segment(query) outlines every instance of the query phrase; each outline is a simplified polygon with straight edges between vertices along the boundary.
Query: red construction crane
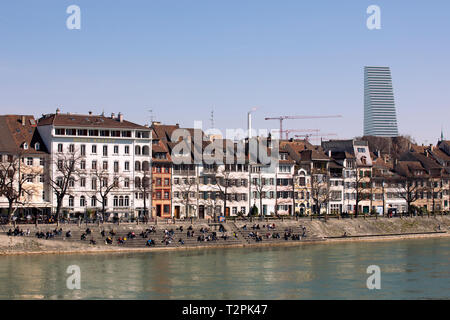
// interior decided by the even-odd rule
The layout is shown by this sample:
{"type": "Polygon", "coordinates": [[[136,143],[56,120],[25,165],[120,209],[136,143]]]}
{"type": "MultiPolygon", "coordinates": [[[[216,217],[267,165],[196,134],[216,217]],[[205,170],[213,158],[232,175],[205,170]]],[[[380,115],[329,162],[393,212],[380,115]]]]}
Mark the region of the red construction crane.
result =
{"type": "MultiPolygon", "coordinates": [[[[299,119],[315,119],[334,118],[342,118],[342,116],[340,115],[332,115],[328,116],[287,116],[273,117],[265,118],[265,120],[279,120],[280,122],[280,138],[282,138],[284,132],[283,129],[283,120],[292,119],[290,120],[299,119]]],[[[285,138],[288,139],[288,137],[285,138]]]]}

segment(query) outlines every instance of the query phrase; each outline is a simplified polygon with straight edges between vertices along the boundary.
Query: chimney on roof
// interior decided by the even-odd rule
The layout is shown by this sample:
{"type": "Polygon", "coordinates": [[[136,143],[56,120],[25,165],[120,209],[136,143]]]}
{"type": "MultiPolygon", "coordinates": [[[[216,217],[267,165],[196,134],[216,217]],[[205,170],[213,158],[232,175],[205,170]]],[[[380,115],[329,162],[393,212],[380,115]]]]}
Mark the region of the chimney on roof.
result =
{"type": "Polygon", "coordinates": [[[24,125],[25,127],[26,118],[23,114],[22,117],[21,121],[23,127],[24,125]]]}
{"type": "Polygon", "coordinates": [[[115,113],[111,113],[111,119],[114,119],[115,117],[115,113]]]}
{"type": "Polygon", "coordinates": [[[58,107],[56,110],[56,115],[59,115],[60,114],[60,110],[58,107]]]}
{"type": "Polygon", "coordinates": [[[92,115],[92,111],[89,111],[89,115],[92,115]]]}
{"type": "Polygon", "coordinates": [[[123,114],[120,112],[119,111],[118,118],[119,118],[119,122],[123,122],[123,114]]]}
{"type": "Polygon", "coordinates": [[[152,124],[153,125],[161,125],[161,122],[157,121],[153,121],[152,124]]]}

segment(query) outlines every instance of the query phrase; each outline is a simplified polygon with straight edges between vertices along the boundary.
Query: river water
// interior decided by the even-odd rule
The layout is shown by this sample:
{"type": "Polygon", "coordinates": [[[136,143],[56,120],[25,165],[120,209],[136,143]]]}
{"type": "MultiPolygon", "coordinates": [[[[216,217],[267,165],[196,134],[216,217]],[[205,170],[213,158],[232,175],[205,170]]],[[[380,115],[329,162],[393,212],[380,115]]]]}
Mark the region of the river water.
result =
{"type": "Polygon", "coordinates": [[[0,299],[450,299],[450,240],[444,239],[411,240],[384,242],[360,242],[329,244],[309,244],[293,247],[223,249],[144,253],[65,255],[0,256],[0,299]],[[381,271],[381,290],[368,290],[366,283],[368,277],[367,268],[371,265],[378,265],[381,271]],[[67,267],[75,264],[80,267],[80,290],[67,289],[67,267]]]}

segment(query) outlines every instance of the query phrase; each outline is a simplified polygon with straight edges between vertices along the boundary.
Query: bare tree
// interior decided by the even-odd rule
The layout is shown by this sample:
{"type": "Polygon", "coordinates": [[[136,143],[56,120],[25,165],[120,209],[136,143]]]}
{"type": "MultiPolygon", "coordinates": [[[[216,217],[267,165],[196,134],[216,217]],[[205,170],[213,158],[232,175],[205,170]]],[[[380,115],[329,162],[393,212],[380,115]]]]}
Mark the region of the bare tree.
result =
{"type": "MultiPolygon", "coordinates": [[[[355,218],[360,214],[359,205],[361,201],[370,199],[372,196],[372,176],[370,172],[366,170],[364,171],[357,167],[356,172],[355,195],[355,202],[356,200],[355,209],[355,218]]],[[[365,218],[365,213],[363,213],[363,214],[365,218]]]]}
{"type": "Polygon", "coordinates": [[[174,190],[180,193],[181,197],[181,201],[177,200],[184,205],[185,211],[185,217],[188,218],[189,212],[189,208],[192,204],[192,200],[196,201],[196,198],[191,196],[192,192],[196,191],[197,185],[197,180],[195,175],[191,175],[195,172],[195,168],[191,165],[181,165],[181,169],[184,174],[179,183],[174,185],[174,190]]]}
{"type": "Polygon", "coordinates": [[[111,174],[107,169],[95,169],[91,170],[92,184],[92,190],[91,194],[101,205],[101,210],[102,220],[105,221],[106,217],[106,208],[108,196],[111,191],[119,189],[121,181],[123,180],[123,177],[116,172],[111,174]]]}
{"type": "Polygon", "coordinates": [[[256,191],[259,201],[259,211],[260,215],[263,215],[263,207],[262,202],[263,196],[266,192],[267,189],[266,178],[262,178],[262,174],[260,170],[256,178],[252,178],[252,185],[256,191]]]}
{"type": "Polygon", "coordinates": [[[413,203],[419,199],[419,193],[421,189],[420,188],[417,179],[410,177],[406,177],[400,182],[402,186],[403,187],[398,188],[398,193],[400,197],[406,201],[407,207],[407,212],[410,216],[413,212],[412,211],[412,203],[413,203]]]}
{"type": "Polygon", "coordinates": [[[25,205],[37,191],[33,186],[34,185],[27,186],[27,182],[32,182],[37,176],[41,174],[41,170],[38,168],[31,165],[27,165],[22,152],[15,153],[17,154],[7,156],[5,161],[0,162],[0,194],[6,198],[8,202],[8,222],[12,222],[12,217],[18,205],[25,205]]]}
{"type": "MultiPolygon", "coordinates": [[[[330,199],[330,178],[328,174],[318,173],[313,171],[311,175],[310,192],[311,199],[313,200],[315,212],[319,216],[321,213],[321,208],[329,203],[330,199]]],[[[327,218],[325,213],[325,220],[327,218]]]]}
{"type": "Polygon", "coordinates": [[[231,184],[231,172],[225,169],[225,167],[221,167],[218,171],[214,178],[213,184],[216,188],[220,195],[220,197],[223,201],[224,215],[226,215],[227,201],[230,193],[230,189],[233,190],[233,186],[231,184]]]}
{"type": "Polygon", "coordinates": [[[60,219],[61,210],[63,205],[63,200],[66,195],[70,193],[69,190],[69,186],[77,181],[79,177],[80,173],[80,167],[79,165],[82,157],[75,150],[74,152],[64,153],[58,154],[54,160],[53,158],[52,164],[55,168],[55,173],[48,178],[50,188],[56,197],[56,215],[57,225],[59,225],[60,219]]]}
{"type": "MultiPolygon", "coordinates": [[[[149,219],[149,213],[147,207],[147,195],[152,196],[153,185],[151,175],[150,169],[144,168],[142,177],[136,177],[135,180],[135,187],[139,192],[143,194],[144,216],[144,220],[146,224],[149,219]]],[[[139,216],[138,218],[138,224],[139,222],[139,216]]]]}

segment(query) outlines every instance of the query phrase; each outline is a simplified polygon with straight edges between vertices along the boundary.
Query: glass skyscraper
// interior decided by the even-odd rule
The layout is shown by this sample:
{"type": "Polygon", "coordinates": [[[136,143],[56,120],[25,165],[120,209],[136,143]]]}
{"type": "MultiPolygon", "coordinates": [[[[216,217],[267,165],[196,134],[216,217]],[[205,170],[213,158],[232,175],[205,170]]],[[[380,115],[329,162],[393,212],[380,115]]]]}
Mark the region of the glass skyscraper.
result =
{"type": "Polygon", "coordinates": [[[364,67],[364,136],[394,137],[398,136],[397,120],[392,83],[391,72],[389,67],[364,67]]]}

